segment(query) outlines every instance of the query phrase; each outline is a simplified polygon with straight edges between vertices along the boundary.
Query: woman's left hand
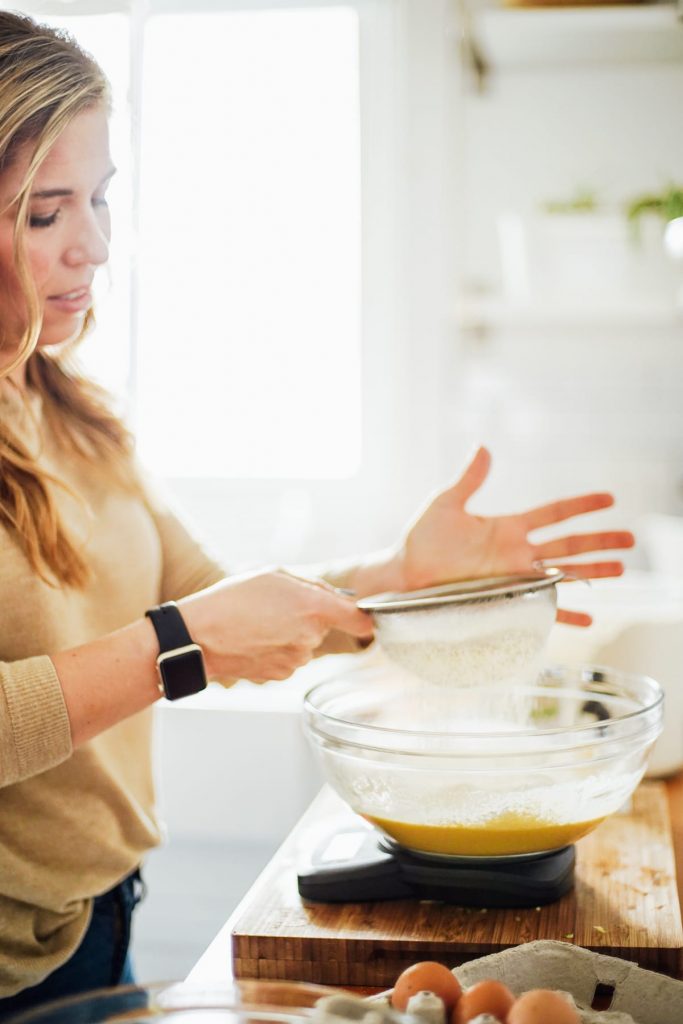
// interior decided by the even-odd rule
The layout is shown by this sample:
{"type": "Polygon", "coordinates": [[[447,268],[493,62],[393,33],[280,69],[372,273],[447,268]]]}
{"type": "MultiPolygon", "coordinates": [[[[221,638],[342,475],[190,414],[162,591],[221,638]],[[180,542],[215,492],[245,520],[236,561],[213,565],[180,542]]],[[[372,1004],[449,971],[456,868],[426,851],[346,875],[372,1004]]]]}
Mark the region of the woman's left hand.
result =
{"type": "MultiPolygon", "coordinates": [[[[629,548],[634,545],[634,537],[629,531],[609,531],[568,535],[541,543],[532,542],[528,535],[538,529],[587,513],[610,507],[615,499],[608,493],[593,493],[556,501],[519,514],[491,517],[476,516],[466,511],[466,503],[482,485],[488,473],[491,459],[486,448],[480,448],[457,483],[436,496],[409,529],[394,556],[394,572],[402,590],[413,590],[459,580],[523,573],[537,570],[545,560],[575,577],[590,578],[619,576],[623,571],[623,563],[614,560],[585,563],[564,563],[565,558],[591,552],[629,548]]],[[[558,621],[581,626],[590,625],[591,617],[583,613],[559,610],[558,621]]]]}

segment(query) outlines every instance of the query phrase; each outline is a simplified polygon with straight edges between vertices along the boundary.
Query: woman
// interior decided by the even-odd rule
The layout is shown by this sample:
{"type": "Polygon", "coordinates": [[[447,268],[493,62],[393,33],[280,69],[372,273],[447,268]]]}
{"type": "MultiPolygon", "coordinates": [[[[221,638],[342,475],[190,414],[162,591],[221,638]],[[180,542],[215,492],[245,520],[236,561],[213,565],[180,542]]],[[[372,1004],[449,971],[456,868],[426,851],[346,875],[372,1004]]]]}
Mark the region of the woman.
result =
{"type": "MultiPolygon", "coordinates": [[[[0,1015],[49,999],[130,979],[126,956],[138,868],[146,852],[159,841],[150,770],[150,710],[163,691],[173,699],[202,688],[206,677],[227,685],[239,677],[259,682],[286,677],[317,653],[355,650],[372,640],[371,622],[338,587],[363,595],[385,590],[409,590],[458,578],[527,571],[538,561],[632,544],[630,533],[589,533],[535,546],[527,537],[530,530],[611,505],[610,495],[590,494],[514,516],[487,519],[468,515],[464,506],[488,473],[489,455],[481,448],[459,481],[430,502],[394,549],[358,561],[324,580],[299,578],[279,570],[226,578],[151,491],[134,462],[132,440],[97,388],[76,374],[68,354],[91,324],[91,279],[108,254],[109,224],[105,190],[113,172],[107,138],[108,92],[101,70],[71,39],[21,16],[0,12],[0,602],[0,1015]]],[[[619,574],[621,562],[573,566],[575,574],[598,576],[619,574]]],[[[559,613],[564,621],[587,625],[589,618],[578,613],[559,613]]]]}

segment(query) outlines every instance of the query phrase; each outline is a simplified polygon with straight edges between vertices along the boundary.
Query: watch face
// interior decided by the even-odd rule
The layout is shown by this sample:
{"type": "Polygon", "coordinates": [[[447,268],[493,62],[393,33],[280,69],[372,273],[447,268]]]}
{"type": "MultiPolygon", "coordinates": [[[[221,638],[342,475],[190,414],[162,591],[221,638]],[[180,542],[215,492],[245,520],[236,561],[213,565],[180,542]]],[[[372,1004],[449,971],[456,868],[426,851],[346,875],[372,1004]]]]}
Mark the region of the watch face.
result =
{"type": "Polygon", "coordinates": [[[207,681],[201,649],[197,647],[161,655],[158,662],[166,696],[170,700],[174,700],[197,693],[206,688],[207,681]]]}

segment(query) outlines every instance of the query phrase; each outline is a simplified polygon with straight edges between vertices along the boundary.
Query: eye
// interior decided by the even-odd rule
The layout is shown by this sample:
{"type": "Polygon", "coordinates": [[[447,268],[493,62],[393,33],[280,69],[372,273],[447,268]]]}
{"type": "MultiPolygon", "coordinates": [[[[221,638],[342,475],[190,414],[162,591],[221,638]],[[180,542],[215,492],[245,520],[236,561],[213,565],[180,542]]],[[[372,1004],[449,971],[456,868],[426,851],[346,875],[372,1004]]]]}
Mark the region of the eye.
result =
{"type": "Polygon", "coordinates": [[[46,228],[53,225],[56,221],[60,212],[58,208],[54,213],[47,215],[42,215],[32,214],[29,218],[29,224],[31,228],[46,228]]]}
{"type": "Polygon", "coordinates": [[[91,202],[93,207],[107,209],[109,205],[107,195],[110,182],[106,181],[95,193],[93,193],[91,202]]]}

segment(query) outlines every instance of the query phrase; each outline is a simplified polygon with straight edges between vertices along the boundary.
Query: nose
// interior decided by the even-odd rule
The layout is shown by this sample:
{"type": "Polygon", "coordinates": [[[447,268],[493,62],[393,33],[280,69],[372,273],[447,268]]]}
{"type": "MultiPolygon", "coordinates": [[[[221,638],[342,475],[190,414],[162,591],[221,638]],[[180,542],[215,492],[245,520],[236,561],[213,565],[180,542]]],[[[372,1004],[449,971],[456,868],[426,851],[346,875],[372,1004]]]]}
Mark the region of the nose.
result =
{"type": "Polygon", "coordinates": [[[91,208],[82,215],[74,226],[74,231],[64,252],[64,261],[70,266],[75,267],[84,264],[99,266],[107,261],[109,254],[109,242],[108,217],[103,224],[103,218],[96,210],[91,208]]]}

